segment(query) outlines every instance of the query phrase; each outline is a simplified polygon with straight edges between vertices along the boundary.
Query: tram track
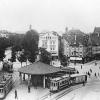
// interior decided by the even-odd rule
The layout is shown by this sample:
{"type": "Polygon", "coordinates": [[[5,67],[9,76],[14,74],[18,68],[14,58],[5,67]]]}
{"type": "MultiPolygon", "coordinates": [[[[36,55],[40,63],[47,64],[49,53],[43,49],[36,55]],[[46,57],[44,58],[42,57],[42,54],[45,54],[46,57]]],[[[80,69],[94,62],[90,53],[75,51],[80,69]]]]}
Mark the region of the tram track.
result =
{"type": "Polygon", "coordinates": [[[71,92],[72,91],[73,91],[82,87],[82,84],[78,84],[80,85],[70,86],[72,87],[68,88],[64,91],[58,95],[50,99],[53,100],[57,100],[64,96],[65,95],[71,92]]]}
{"type": "Polygon", "coordinates": [[[50,96],[50,100],[56,100],[60,99],[60,98],[74,90],[78,89],[82,87],[82,84],[77,85],[73,86],[72,86],[61,91],[56,93],[48,93],[40,98],[39,100],[41,100],[49,99],[48,96],[49,98],[50,96]],[[57,94],[55,97],[54,94],[57,94]],[[51,97],[54,96],[53,98],[51,97]]]}

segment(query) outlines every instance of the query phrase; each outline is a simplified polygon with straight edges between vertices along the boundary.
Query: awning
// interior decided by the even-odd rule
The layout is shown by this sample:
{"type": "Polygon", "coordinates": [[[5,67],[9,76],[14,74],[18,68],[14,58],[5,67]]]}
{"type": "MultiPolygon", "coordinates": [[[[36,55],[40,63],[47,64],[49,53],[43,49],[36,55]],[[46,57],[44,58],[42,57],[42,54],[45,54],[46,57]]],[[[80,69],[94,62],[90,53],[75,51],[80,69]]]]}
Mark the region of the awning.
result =
{"type": "Polygon", "coordinates": [[[82,60],[82,58],[80,57],[70,57],[70,60],[82,60]]]}

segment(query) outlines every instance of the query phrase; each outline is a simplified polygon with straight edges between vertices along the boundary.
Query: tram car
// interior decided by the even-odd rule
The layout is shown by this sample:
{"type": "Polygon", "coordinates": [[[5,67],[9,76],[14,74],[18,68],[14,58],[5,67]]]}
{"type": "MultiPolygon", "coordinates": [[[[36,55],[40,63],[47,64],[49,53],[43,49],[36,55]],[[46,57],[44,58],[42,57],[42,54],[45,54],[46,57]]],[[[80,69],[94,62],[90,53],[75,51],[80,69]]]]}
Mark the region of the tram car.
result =
{"type": "Polygon", "coordinates": [[[13,64],[11,62],[5,61],[3,62],[3,66],[2,70],[10,73],[13,73],[13,64]]]}
{"type": "Polygon", "coordinates": [[[50,92],[56,92],[68,87],[69,87],[76,84],[86,83],[87,81],[87,75],[83,75],[82,73],[82,75],[78,74],[71,74],[73,75],[68,76],[70,75],[65,75],[60,77],[54,78],[50,80],[50,92]]]}
{"type": "Polygon", "coordinates": [[[70,77],[70,85],[81,84],[82,83],[86,83],[87,81],[87,75],[81,74],[72,74],[70,77]]]}
{"type": "Polygon", "coordinates": [[[69,87],[70,83],[69,82],[70,78],[69,75],[63,75],[63,76],[51,79],[50,82],[50,91],[52,92],[56,92],[64,88],[69,87]]]}
{"type": "Polygon", "coordinates": [[[5,73],[7,74],[4,74],[0,80],[0,100],[5,98],[8,93],[9,93],[13,86],[13,82],[14,84],[13,80],[12,75],[5,73]]]}

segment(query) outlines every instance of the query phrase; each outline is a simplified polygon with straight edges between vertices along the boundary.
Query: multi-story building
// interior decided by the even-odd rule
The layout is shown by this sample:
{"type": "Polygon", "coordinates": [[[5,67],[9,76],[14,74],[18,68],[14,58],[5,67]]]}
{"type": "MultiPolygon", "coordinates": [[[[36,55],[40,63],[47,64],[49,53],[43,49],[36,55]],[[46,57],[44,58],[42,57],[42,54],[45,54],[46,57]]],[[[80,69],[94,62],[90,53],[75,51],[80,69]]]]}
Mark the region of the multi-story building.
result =
{"type": "Polygon", "coordinates": [[[100,27],[95,27],[94,30],[94,32],[90,34],[90,38],[92,43],[92,56],[96,59],[100,59],[100,27]]]}
{"type": "Polygon", "coordinates": [[[69,33],[63,35],[63,39],[64,49],[64,55],[65,55],[70,58],[71,61],[73,62],[77,61],[78,62],[83,62],[85,58],[86,60],[87,56],[87,55],[89,51],[87,50],[89,50],[87,44],[88,46],[88,38],[87,40],[86,35],[79,30],[71,30],[73,31],[69,31],[69,33]]]}
{"type": "Polygon", "coordinates": [[[52,59],[51,65],[58,66],[60,66],[60,64],[59,65],[56,63],[60,63],[58,58],[59,58],[59,34],[58,36],[57,32],[51,31],[53,32],[49,32],[41,33],[39,37],[39,42],[38,47],[40,48],[44,48],[49,52],[51,53],[52,59]]]}
{"type": "Polygon", "coordinates": [[[44,33],[41,33],[39,37],[39,43],[38,47],[44,48],[49,52],[50,52],[52,56],[58,56],[59,48],[59,37],[57,33],[55,32],[48,32],[44,33]]]}

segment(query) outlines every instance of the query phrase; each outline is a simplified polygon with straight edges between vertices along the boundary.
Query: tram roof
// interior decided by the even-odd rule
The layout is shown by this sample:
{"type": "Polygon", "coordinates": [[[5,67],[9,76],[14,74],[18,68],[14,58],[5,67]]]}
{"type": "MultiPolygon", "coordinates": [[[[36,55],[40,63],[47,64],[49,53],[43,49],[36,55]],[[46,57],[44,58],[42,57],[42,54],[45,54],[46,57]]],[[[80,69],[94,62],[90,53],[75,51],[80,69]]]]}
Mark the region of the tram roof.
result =
{"type": "Polygon", "coordinates": [[[62,72],[60,71],[65,72],[63,70],[57,67],[52,66],[41,62],[39,60],[38,62],[34,62],[34,63],[21,68],[18,70],[19,72],[32,75],[42,75],[55,73],[58,72],[62,72]]]}
{"type": "Polygon", "coordinates": [[[72,74],[71,77],[82,76],[87,75],[85,74],[72,74]]]}
{"type": "Polygon", "coordinates": [[[67,75],[64,75],[60,77],[58,77],[51,79],[51,80],[55,81],[53,80],[57,81],[60,80],[64,78],[69,78],[69,75],[65,74],[67,75]]]}

